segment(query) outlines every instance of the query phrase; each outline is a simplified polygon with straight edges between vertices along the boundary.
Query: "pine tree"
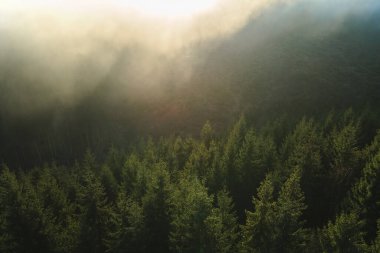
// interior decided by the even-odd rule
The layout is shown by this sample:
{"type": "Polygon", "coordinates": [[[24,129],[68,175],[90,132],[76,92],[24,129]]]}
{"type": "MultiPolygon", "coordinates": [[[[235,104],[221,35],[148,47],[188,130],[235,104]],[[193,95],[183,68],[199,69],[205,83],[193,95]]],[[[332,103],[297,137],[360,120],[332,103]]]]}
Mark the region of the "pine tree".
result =
{"type": "Polygon", "coordinates": [[[371,250],[371,252],[380,252],[380,218],[377,223],[377,234],[375,239],[369,247],[369,250],[371,250]]]}
{"type": "Polygon", "coordinates": [[[210,215],[206,218],[205,222],[207,231],[207,235],[209,239],[207,241],[207,248],[206,252],[216,252],[220,253],[237,252],[238,248],[239,234],[238,224],[236,214],[234,208],[233,202],[226,190],[220,191],[217,195],[217,207],[213,208],[210,215]]]}
{"type": "Polygon", "coordinates": [[[122,179],[121,183],[123,190],[125,190],[127,194],[132,195],[136,199],[141,199],[145,193],[146,187],[146,176],[147,164],[142,161],[139,158],[136,153],[132,153],[126,160],[122,169],[122,179]]]}
{"type": "Polygon", "coordinates": [[[330,178],[332,186],[331,191],[335,192],[331,197],[330,203],[340,203],[350,189],[355,178],[360,175],[360,170],[364,164],[362,164],[360,159],[361,153],[358,145],[359,123],[352,118],[350,111],[347,111],[343,120],[343,122],[338,122],[338,126],[333,129],[328,138],[328,150],[331,170],[330,171],[330,178]]]}
{"type": "Polygon", "coordinates": [[[0,252],[8,253],[19,251],[22,246],[20,241],[18,237],[18,232],[21,228],[19,223],[20,211],[20,190],[18,181],[14,173],[10,172],[9,167],[3,167],[1,171],[0,178],[0,242],[0,252]]]}
{"type": "Polygon", "coordinates": [[[143,211],[145,227],[145,242],[144,242],[147,252],[168,252],[169,248],[168,243],[170,223],[169,211],[170,185],[170,180],[165,163],[157,163],[153,170],[147,186],[147,191],[142,200],[143,211]]]}
{"type": "Polygon", "coordinates": [[[278,250],[282,252],[302,252],[305,248],[306,236],[306,231],[303,227],[304,223],[301,219],[303,213],[306,209],[305,198],[300,186],[301,174],[300,169],[296,169],[290,176],[284,184],[281,189],[278,201],[278,208],[277,212],[278,224],[276,225],[278,228],[278,250]]]}
{"type": "Polygon", "coordinates": [[[358,216],[354,211],[349,213],[343,213],[337,217],[334,223],[329,222],[327,227],[322,231],[322,236],[321,240],[322,244],[322,247],[325,252],[348,253],[358,253],[366,251],[367,247],[364,241],[363,234],[362,230],[363,222],[359,220],[358,216]]]}
{"type": "Polygon", "coordinates": [[[210,191],[210,192],[215,193],[221,190],[226,188],[226,181],[224,177],[224,174],[223,169],[220,164],[220,162],[222,155],[222,148],[220,143],[213,140],[210,144],[209,148],[210,160],[211,165],[208,169],[208,178],[206,178],[206,182],[207,186],[210,191]]]}
{"type": "Polygon", "coordinates": [[[380,217],[380,207],[378,202],[380,198],[380,149],[377,154],[369,161],[362,171],[362,175],[353,187],[346,202],[344,207],[348,210],[353,212],[358,213],[360,219],[364,219],[364,229],[367,233],[366,237],[367,241],[372,241],[376,236],[376,229],[377,221],[380,217]]]}
{"type": "Polygon", "coordinates": [[[186,163],[185,168],[185,169],[190,170],[196,173],[200,178],[205,179],[210,177],[210,171],[209,171],[212,165],[211,155],[209,151],[203,143],[201,143],[194,147],[194,148],[186,163]]]}
{"type": "Polygon", "coordinates": [[[121,180],[121,172],[123,165],[124,159],[125,161],[124,153],[120,150],[112,146],[109,150],[107,154],[106,160],[105,164],[109,167],[113,174],[117,182],[120,182],[121,180]]]}
{"type": "Polygon", "coordinates": [[[53,251],[54,247],[49,237],[49,230],[51,229],[53,216],[49,213],[45,214],[44,210],[43,201],[40,199],[36,190],[36,181],[30,172],[29,174],[25,174],[20,177],[20,181],[22,185],[21,198],[19,210],[19,228],[20,234],[18,234],[19,243],[22,245],[22,251],[41,252],[46,252],[53,251]]]}
{"type": "Polygon", "coordinates": [[[203,127],[201,131],[201,139],[203,144],[208,148],[214,136],[214,131],[209,121],[206,121],[206,122],[203,127]]]}
{"type": "Polygon", "coordinates": [[[43,212],[42,214],[45,225],[44,233],[47,237],[50,245],[49,252],[72,252],[77,245],[78,241],[79,225],[76,219],[74,205],[69,202],[67,195],[59,185],[58,181],[52,174],[52,168],[44,168],[39,170],[39,176],[36,187],[36,194],[40,201],[43,212]]]}
{"type": "Polygon", "coordinates": [[[91,151],[90,149],[87,149],[82,162],[82,167],[85,171],[90,170],[94,170],[97,166],[97,165],[96,161],[95,156],[91,151]]]}
{"type": "Polygon", "coordinates": [[[90,170],[86,172],[83,179],[84,184],[82,188],[79,201],[81,209],[80,226],[79,251],[82,252],[93,252],[91,253],[104,252],[107,250],[107,244],[108,236],[114,232],[115,226],[115,215],[112,206],[108,203],[104,188],[101,184],[99,180],[90,170]]]}
{"type": "Polygon", "coordinates": [[[261,184],[258,190],[258,196],[253,198],[254,212],[246,211],[246,222],[242,229],[242,252],[260,252],[264,253],[275,252],[276,248],[274,243],[276,234],[274,223],[275,225],[276,219],[276,207],[277,203],[274,199],[274,188],[272,182],[268,177],[261,184]]]}
{"type": "Polygon", "coordinates": [[[118,189],[118,184],[116,179],[112,171],[108,165],[102,165],[100,169],[99,175],[101,182],[105,189],[106,195],[107,196],[109,200],[113,201],[116,198],[118,189]]]}
{"type": "Polygon", "coordinates": [[[253,198],[254,212],[247,211],[247,218],[246,223],[243,227],[243,241],[242,250],[245,252],[298,252],[303,251],[306,241],[306,231],[303,227],[303,223],[301,217],[306,207],[304,203],[304,196],[300,186],[300,170],[296,169],[287,180],[282,187],[277,202],[274,198],[274,188],[271,179],[268,177],[263,181],[258,190],[258,198],[253,198]]]}
{"type": "Polygon", "coordinates": [[[309,225],[320,225],[324,223],[334,207],[331,207],[329,190],[332,186],[330,184],[327,167],[324,163],[323,155],[326,145],[319,126],[314,120],[308,120],[304,117],[297,125],[293,132],[287,137],[282,147],[281,154],[282,158],[285,162],[285,169],[280,169],[280,174],[287,177],[294,168],[299,168],[302,172],[301,184],[306,196],[306,203],[309,208],[305,213],[305,217],[309,221],[309,225]],[[320,187],[323,183],[324,187],[320,187]],[[324,203],[324,205],[320,205],[320,203],[324,203]]]}
{"type": "Polygon", "coordinates": [[[210,214],[212,207],[212,198],[208,195],[207,190],[203,184],[198,179],[192,175],[182,175],[181,179],[172,191],[170,205],[170,213],[171,221],[169,241],[171,251],[178,252],[205,252],[207,243],[207,237],[205,220],[210,214]]]}
{"type": "Polygon", "coordinates": [[[107,243],[109,251],[114,253],[131,252],[146,252],[144,245],[145,245],[144,218],[143,213],[143,209],[139,203],[126,195],[125,192],[120,192],[117,199],[116,204],[116,208],[115,212],[116,214],[117,226],[115,230],[109,234],[107,243]]]}
{"type": "MultiPolygon", "coordinates": [[[[242,153],[240,151],[242,145],[244,145],[245,138],[247,134],[247,126],[246,121],[244,116],[241,116],[239,120],[235,124],[229,133],[229,134],[224,145],[223,154],[221,158],[220,165],[221,178],[220,179],[224,181],[226,186],[228,190],[231,194],[239,210],[244,206],[244,199],[242,199],[244,195],[241,190],[243,183],[243,174],[242,167],[245,163],[246,157],[242,157],[242,153]]],[[[248,145],[245,146],[248,150],[249,149],[248,145]]],[[[222,190],[221,188],[216,190],[222,190]]],[[[248,155],[248,152],[245,154],[248,155]]]]}
{"type": "Polygon", "coordinates": [[[289,135],[287,137],[284,142],[281,153],[283,160],[286,160],[286,167],[287,171],[292,171],[296,167],[306,170],[303,172],[311,174],[316,173],[320,173],[321,167],[321,158],[323,146],[323,142],[321,138],[317,124],[312,120],[308,120],[304,117],[297,125],[293,132],[289,135]]]}

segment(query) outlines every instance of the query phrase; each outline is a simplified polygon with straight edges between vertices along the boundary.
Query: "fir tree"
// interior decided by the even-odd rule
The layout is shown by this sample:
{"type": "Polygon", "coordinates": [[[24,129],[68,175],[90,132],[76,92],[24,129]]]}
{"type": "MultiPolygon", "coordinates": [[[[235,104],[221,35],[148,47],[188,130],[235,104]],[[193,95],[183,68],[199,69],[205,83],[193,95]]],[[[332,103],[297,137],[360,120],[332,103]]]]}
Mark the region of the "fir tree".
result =
{"type": "Polygon", "coordinates": [[[81,215],[80,220],[80,226],[79,251],[84,252],[105,252],[107,249],[107,242],[108,236],[112,233],[115,228],[115,217],[114,212],[106,197],[104,188],[97,177],[89,170],[84,176],[83,180],[84,184],[82,187],[80,198],[81,215]]]}
{"type": "Polygon", "coordinates": [[[171,196],[171,204],[170,213],[171,221],[169,241],[171,251],[178,252],[205,252],[207,243],[207,233],[205,221],[210,214],[212,207],[212,198],[208,195],[207,190],[201,182],[192,175],[183,175],[177,185],[173,190],[171,196]]]}
{"type": "Polygon", "coordinates": [[[208,236],[207,248],[206,252],[219,252],[217,253],[237,252],[238,248],[238,242],[240,238],[236,213],[235,212],[233,202],[231,198],[225,190],[221,191],[217,194],[217,206],[213,208],[210,214],[205,221],[208,236]]]}
{"type": "Polygon", "coordinates": [[[169,248],[169,233],[170,223],[169,210],[170,192],[171,188],[169,175],[167,171],[166,164],[162,163],[158,163],[155,167],[149,180],[146,193],[142,199],[142,204],[144,217],[145,233],[145,242],[144,242],[147,252],[168,252],[169,248]]]}

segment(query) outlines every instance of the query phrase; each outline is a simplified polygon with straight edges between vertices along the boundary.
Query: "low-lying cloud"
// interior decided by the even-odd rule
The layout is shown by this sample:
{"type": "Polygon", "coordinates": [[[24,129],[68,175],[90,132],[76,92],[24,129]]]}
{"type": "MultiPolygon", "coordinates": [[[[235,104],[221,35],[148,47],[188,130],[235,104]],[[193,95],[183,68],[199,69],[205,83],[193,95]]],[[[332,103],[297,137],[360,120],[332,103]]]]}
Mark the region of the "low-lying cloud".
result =
{"type": "Polygon", "coordinates": [[[186,63],[172,65],[174,59],[183,54],[189,54],[189,48],[200,42],[222,36],[227,36],[241,27],[253,13],[269,3],[269,1],[243,1],[239,3],[229,0],[220,1],[214,8],[191,17],[171,19],[146,15],[115,1],[75,1],[71,0],[59,1],[2,1],[0,8],[0,80],[3,92],[8,102],[6,106],[8,110],[20,112],[20,106],[27,114],[33,109],[41,109],[53,103],[70,104],[104,80],[123,82],[139,90],[146,86],[156,86],[167,74],[168,68],[174,68],[185,80],[191,73],[191,67],[186,63]],[[122,76],[114,76],[110,79],[109,74],[122,76]]]}
{"type": "MultiPolygon", "coordinates": [[[[338,26],[342,17],[352,12],[363,14],[380,5],[374,1],[340,0],[336,1],[318,0],[309,1],[283,0],[261,0],[257,1],[247,0],[218,0],[214,7],[190,16],[183,17],[167,18],[144,14],[130,7],[127,1],[105,1],[71,0],[51,1],[32,0],[28,1],[14,0],[4,0],[0,6],[0,85],[3,111],[10,113],[28,114],[34,111],[42,110],[55,104],[72,105],[85,94],[104,82],[114,83],[119,89],[117,93],[125,93],[132,98],[148,92],[159,93],[161,84],[168,82],[179,84],[191,78],[194,61],[191,56],[198,46],[213,40],[227,39],[270,6],[287,9],[297,3],[313,16],[323,15],[323,11],[332,12],[337,16],[335,25],[331,23],[330,27],[338,26]]],[[[251,36],[264,37],[267,32],[251,36]]]]}

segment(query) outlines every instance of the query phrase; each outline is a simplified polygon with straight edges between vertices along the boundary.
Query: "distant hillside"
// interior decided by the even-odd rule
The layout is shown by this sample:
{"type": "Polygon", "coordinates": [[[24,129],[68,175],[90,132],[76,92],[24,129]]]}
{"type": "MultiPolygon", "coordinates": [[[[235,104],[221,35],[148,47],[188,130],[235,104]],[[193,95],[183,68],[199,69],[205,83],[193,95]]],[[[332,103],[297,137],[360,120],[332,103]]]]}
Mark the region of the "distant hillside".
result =
{"type": "MultiPolygon", "coordinates": [[[[321,117],[332,110],[342,111],[350,107],[357,111],[366,110],[368,131],[379,128],[380,98],[380,11],[376,9],[363,13],[350,13],[338,14],[334,11],[323,13],[313,12],[304,5],[268,9],[230,38],[220,39],[193,45],[188,54],[176,59],[159,59],[164,66],[159,88],[140,90],[129,83],[140,83],[138,78],[125,80],[126,85],[121,91],[119,81],[112,77],[126,71],[133,76],[133,49],[126,49],[109,73],[109,77],[70,106],[64,106],[58,101],[50,106],[36,112],[19,115],[11,113],[15,109],[10,106],[14,72],[3,70],[0,80],[0,100],[2,104],[0,111],[0,157],[3,161],[16,165],[35,165],[47,160],[56,160],[69,163],[88,147],[101,154],[111,145],[126,147],[138,138],[149,135],[157,136],[179,133],[195,135],[207,119],[213,122],[217,130],[225,129],[243,113],[256,125],[264,125],[268,121],[286,116],[289,123],[295,122],[304,115],[321,117]],[[191,67],[191,74],[187,79],[182,79],[181,64],[191,67]]],[[[42,90],[32,90],[31,94],[43,94],[42,90]]]]}

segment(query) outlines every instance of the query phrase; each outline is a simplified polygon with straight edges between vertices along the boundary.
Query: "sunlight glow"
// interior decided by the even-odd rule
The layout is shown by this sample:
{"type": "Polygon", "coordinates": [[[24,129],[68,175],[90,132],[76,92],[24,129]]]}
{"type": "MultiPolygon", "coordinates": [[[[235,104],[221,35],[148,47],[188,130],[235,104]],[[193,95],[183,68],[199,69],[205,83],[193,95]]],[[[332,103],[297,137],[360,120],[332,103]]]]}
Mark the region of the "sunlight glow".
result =
{"type": "Polygon", "coordinates": [[[110,48],[119,49],[130,47],[136,47],[160,54],[173,56],[183,49],[210,39],[226,37],[243,27],[249,19],[256,15],[266,6],[275,1],[287,1],[284,0],[149,0],[15,0],[0,0],[0,30],[7,30],[13,36],[22,36],[37,45],[60,45],[62,49],[68,51],[67,55],[74,56],[78,54],[85,55],[90,52],[96,51],[98,46],[107,44],[110,48]]]}
{"type": "Polygon", "coordinates": [[[213,8],[217,4],[218,0],[125,0],[120,2],[127,7],[129,7],[142,14],[165,18],[177,18],[190,17],[207,11],[213,8]]]}

